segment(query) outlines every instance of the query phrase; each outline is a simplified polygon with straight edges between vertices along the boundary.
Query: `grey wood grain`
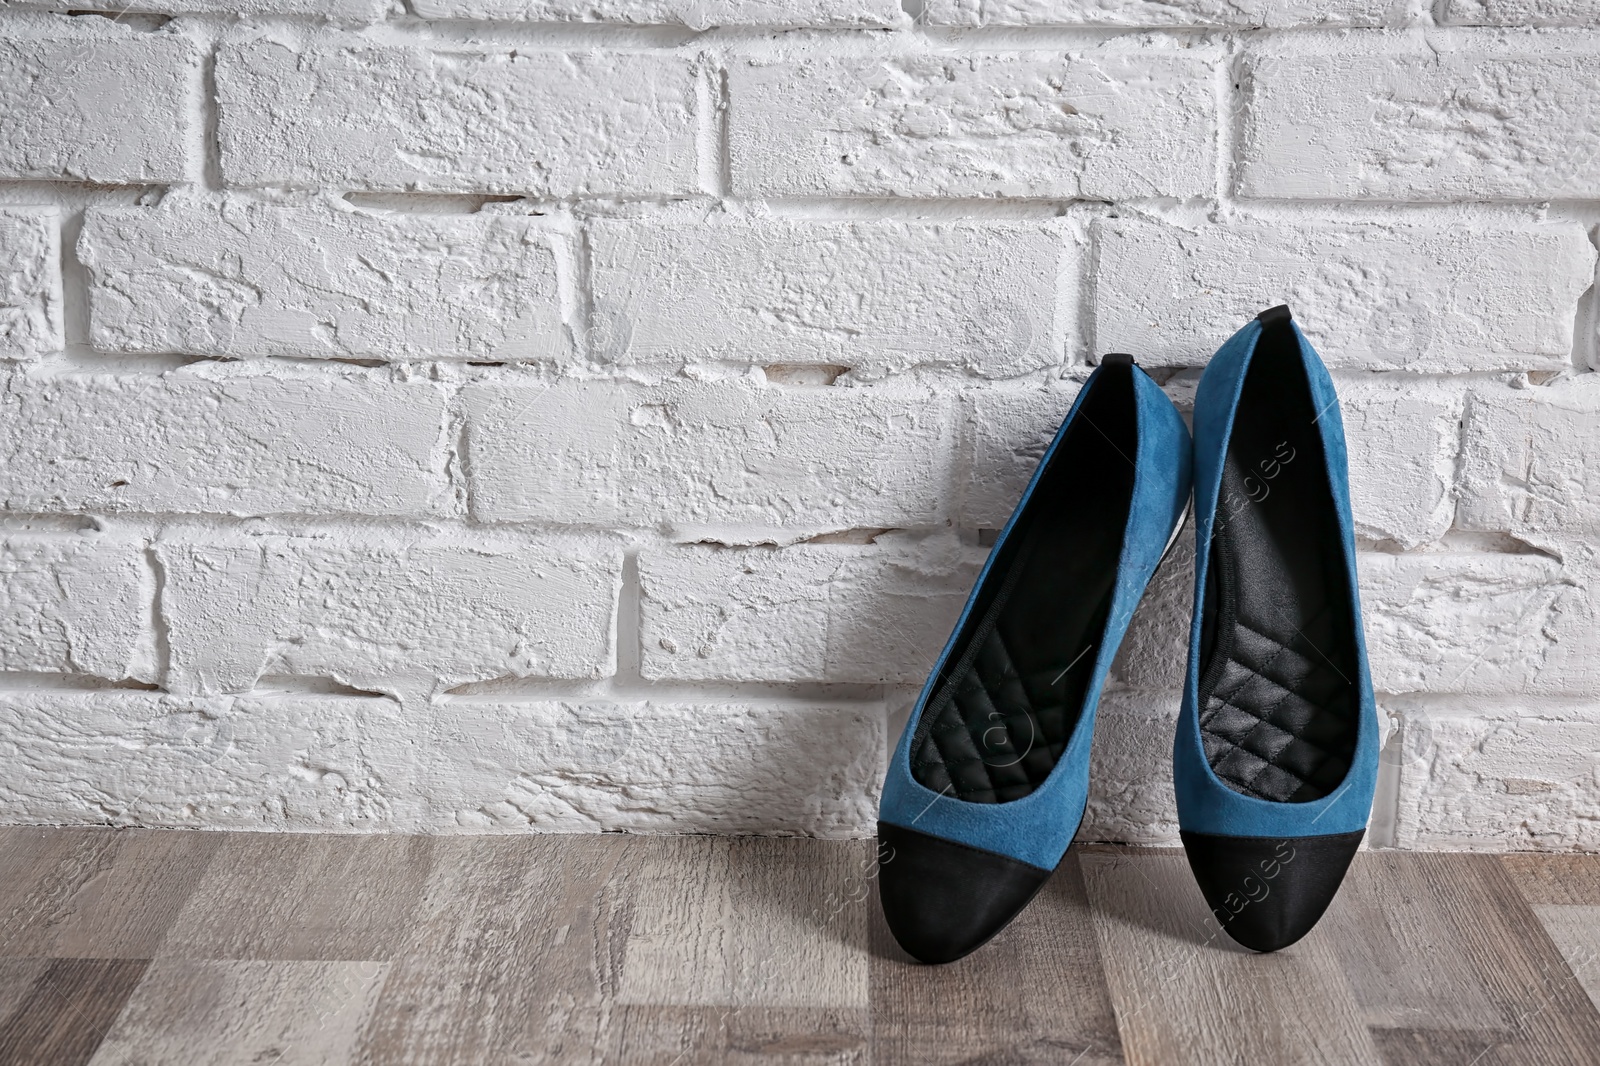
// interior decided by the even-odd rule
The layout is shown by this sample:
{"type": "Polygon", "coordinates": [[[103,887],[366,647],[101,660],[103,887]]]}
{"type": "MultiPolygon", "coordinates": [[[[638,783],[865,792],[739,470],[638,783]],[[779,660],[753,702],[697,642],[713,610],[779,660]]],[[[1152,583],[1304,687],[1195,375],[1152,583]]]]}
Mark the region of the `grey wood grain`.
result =
{"type": "Polygon", "coordinates": [[[375,1063],[586,1062],[801,1064],[986,1062],[1113,1063],[1584,1063],[1600,1061],[1600,857],[1362,853],[1323,923],[1300,944],[1268,957],[1240,950],[1211,921],[1180,852],[1100,847],[1075,852],[1026,912],[987,947],[950,967],[921,967],[898,953],[878,911],[872,842],[767,839],[591,837],[397,838],[0,828],[0,1063],[375,1063]]]}
{"type": "Polygon", "coordinates": [[[1522,897],[1530,903],[1542,926],[1562,955],[1577,982],[1596,1006],[1600,1008],[1600,855],[1560,855],[1520,854],[1501,856],[1500,862],[1522,897]]]}
{"type": "Polygon", "coordinates": [[[1431,1030],[1492,1030],[1510,1027],[1512,1020],[1490,994],[1485,979],[1458,938],[1456,925],[1436,900],[1436,892],[1417,856],[1375,851],[1360,854],[1319,927],[1329,935],[1349,979],[1365,1025],[1380,1028],[1431,1030]]]}
{"type": "Polygon", "coordinates": [[[1096,851],[1082,856],[1086,887],[1127,1062],[1149,1064],[1237,1062],[1241,1063],[1372,1064],[1380,1059],[1325,930],[1319,928],[1288,949],[1267,955],[1251,953],[1229,941],[1212,919],[1182,853],[1096,851]]]}
{"type": "Polygon", "coordinates": [[[1374,865],[1389,928],[1424,927],[1435,931],[1437,942],[1413,944],[1426,965],[1385,968],[1382,953],[1360,952],[1350,937],[1372,942],[1370,928],[1379,916],[1369,913],[1366,925],[1346,927],[1342,944],[1354,985],[1376,996],[1392,977],[1396,996],[1440,1010],[1443,1017],[1435,1023],[1403,1026],[1405,1033],[1380,1039],[1390,1063],[1461,1064],[1462,1048],[1474,1049],[1466,1061],[1483,1066],[1505,1063],[1594,1063],[1600,1046],[1600,1017],[1505,868],[1494,856],[1440,854],[1362,853],[1357,862],[1374,865]],[[1475,996],[1479,989],[1492,1007],[1475,1027],[1436,993],[1423,994],[1407,984],[1429,979],[1446,991],[1475,996]]]}
{"type": "Polygon", "coordinates": [[[211,1066],[226,1063],[271,1063],[275,1066],[341,1066],[354,1061],[359,1034],[377,997],[389,964],[369,961],[357,962],[162,959],[152,963],[90,1062],[92,1066],[211,1066]]]}
{"type": "Polygon", "coordinates": [[[1600,1009],[1600,906],[1577,906],[1541,904],[1533,907],[1542,926],[1561,954],[1578,985],[1584,990],[1593,1005],[1600,1009]]]}
{"type": "Polygon", "coordinates": [[[1501,856],[1499,860],[1523,897],[1532,904],[1600,905],[1600,855],[1513,854],[1501,856]]]}
{"type": "Polygon", "coordinates": [[[868,1004],[867,902],[875,865],[871,843],[769,838],[698,839],[678,838],[650,841],[632,878],[633,908],[618,994],[619,1003],[654,1005],[866,1008],[868,1004]]]}
{"type": "Polygon", "coordinates": [[[91,1058],[147,967],[146,960],[88,959],[51,959],[38,975],[23,998],[0,1025],[0,1065],[45,1064],[52,1066],[80,1066],[91,1058]]]}
{"type": "Polygon", "coordinates": [[[10,831],[0,839],[0,863],[9,867],[0,890],[0,913],[9,916],[0,927],[0,954],[89,958],[151,958],[221,841],[222,834],[142,830],[84,830],[10,831]]]}
{"type": "Polygon", "coordinates": [[[876,899],[871,900],[874,929],[872,996],[874,1062],[885,1064],[994,1062],[1103,1064],[1122,1063],[1122,1050],[1076,852],[1071,852],[1027,909],[992,941],[962,961],[942,966],[922,966],[902,954],[883,921],[876,899]]]}
{"type": "Polygon", "coordinates": [[[426,837],[229,833],[224,838],[157,951],[157,956],[194,959],[382,960],[402,942],[431,865],[435,839],[426,837]]]}
{"type": "Polygon", "coordinates": [[[639,862],[641,840],[607,836],[440,839],[436,843],[432,868],[419,903],[391,954],[393,963],[370,1020],[363,1030],[360,1063],[592,1062],[600,1060],[614,1008],[622,951],[628,933],[630,865],[639,862]]]}
{"type": "Polygon", "coordinates": [[[622,1006],[613,1013],[599,1061],[678,1066],[688,1063],[722,1063],[740,1066],[867,1066],[871,1061],[871,1022],[866,1009],[773,1008],[750,1006],[702,1007],[622,1006]]]}
{"type": "Polygon", "coordinates": [[[34,984],[51,962],[48,958],[0,958],[0,1026],[4,1025],[17,1008],[25,1002],[34,984]]]}

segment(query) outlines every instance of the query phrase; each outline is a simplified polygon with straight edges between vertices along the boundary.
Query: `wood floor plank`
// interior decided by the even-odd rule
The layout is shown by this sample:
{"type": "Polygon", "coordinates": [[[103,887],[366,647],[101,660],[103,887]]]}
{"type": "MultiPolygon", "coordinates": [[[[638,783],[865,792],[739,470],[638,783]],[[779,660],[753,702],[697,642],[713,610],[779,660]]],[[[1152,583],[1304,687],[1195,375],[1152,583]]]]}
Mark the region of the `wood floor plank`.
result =
{"type": "Polygon", "coordinates": [[[714,1062],[737,1066],[869,1066],[871,1059],[869,1013],[864,1009],[820,1009],[737,1006],[721,1007],[670,1007],[622,1006],[612,1016],[607,1030],[608,1042],[600,1061],[661,1066],[714,1062]]]}
{"type": "Polygon", "coordinates": [[[1499,860],[1525,899],[1532,904],[1600,905],[1600,855],[1513,854],[1501,856],[1499,860]]]}
{"type": "Polygon", "coordinates": [[[134,829],[51,830],[49,842],[29,841],[17,850],[27,855],[27,866],[3,892],[0,912],[9,915],[0,932],[0,954],[84,958],[150,958],[221,842],[222,834],[134,829]]]}
{"type": "Polygon", "coordinates": [[[153,962],[90,1062],[90,1066],[212,1066],[223,1063],[271,1063],[275,1066],[343,1066],[354,1061],[358,1039],[390,964],[376,961],[289,961],[164,959],[153,962]]]}
{"type": "Polygon", "coordinates": [[[198,959],[243,959],[349,961],[383,960],[403,941],[428,876],[435,839],[426,837],[229,833],[218,849],[157,951],[159,957],[198,959]]]}
{"type": "Polygon", "coordinates": [[[628,875],[650,841],[604,834],[600,836],[447,838],[437,841],[431,874],[362,1037],[360,1063],[588,1062],[601,1060],[629,921],[628,875]]]}
{"type": "Polygon", "coordinates": [[[1267,956],[1244,951],[1219,931],[1181,853],[1121,850],[1084,853],[1082,860],[1089,900],[1127,1062],[1137,1064],[1204,1063],[1346,1064],[1377,1063],[1380,1056],[1365,1025],[1325,930],[1318,928],[1297,944],[1267,956]]]}
{"type": "MultiPolygon", "coordinates": [[[[1365,910],[1365,922],[1333,920],[1353,985],[1369,1004],[1386,990],[1399,1001],[1417,1006],[1419,1017],[1393,1037],[1379,1036],[1387,1061],[1398,1064],[1460,1064],[1462,1048],[1474,1048],[1468,1059],[1482,1066],[1503,1063],[1594,1063],[1600,1044],[1600,1017],[1508,873],[1494,856],[1368,852],[1358,857],[1358,895],[1364,872],[1379,902],[1365,910]],[[1451,993],[1477,1000],[1479,989],[1490,1005],[1476,1025],[1457,1007],[1442,1004],[1451,993]],[[1425,966],[1400,961],[1379,947],[1394,940],[1419,953],[1425,966]],[[1444,992],[1418,990],[1418,982],[1436,982],[1444,992]],[[1417,929],[1428,929],[1430,944],[1417,940],[1417,929]],[[1426,1020],[1427,1009],[1441,1012],[1433,1023],[1426,1020]]],[[[1405,1020],[1393,1011],[1375,1007],[1378,1019],[1405,1020]]]]}
{"type": "Polygon", "coordinates": [[[712,839],[682,837],[651,841],[632,880],[634,905],[618,996],[619,1003],[661,1006],[749,1006],[865,1009],[868,1005],[867,905],[875,863],[872,843],[755,837],[712,839]]]}
{"type": "Polygon", "coordinates": [[[50,958],[6,958],[0,957],[0,1028],[4,1025],[15,1011],[27,1000],[29,992],[39,977],[50,964],[50,958]]]}
{"type": "Polygon", "coordinates": [[[54,1066],[78,1066],[89,1061],[148,966],[146,960],[86,959],[56,958],[47,963],[23,999],[0,1026],[0,1066],[47,1064],[54,1066]]]}
{"type": "Polygon", "coordinates": [[[1073,1063],[1081,1065],[1122,1063],[1122,1051],[1076,852],[1072,852],[1028,908],[995,939],[965,959],[942,967],[916,964],[900,951],[882,919],[874,888],[869,904],[873,922],[872,990],[873,1061],[880,1064],[995,1063],[1073,1063]]]}
{"type": "Polygon", "coordinates": [[[1600,1010],[1600,906],[1570,906],[1543,904],[1532,907],[1541,924],[1563,957],[1578,984],[1596,1007],[1600,1010]]]}
{"type": "Polygon", "coordinates": [[[1347,874],[1343,886],[1318,927],[1329,934],[1352,987],[1365,1024],[1378,1029],[1453,1030],[1494,1030],[1510,1028],[1512,1021],[1488,991],[1487,981],[1457,937],[1455,924],[1416,855],[1377,851],[1362,853],[1347,874]]]}

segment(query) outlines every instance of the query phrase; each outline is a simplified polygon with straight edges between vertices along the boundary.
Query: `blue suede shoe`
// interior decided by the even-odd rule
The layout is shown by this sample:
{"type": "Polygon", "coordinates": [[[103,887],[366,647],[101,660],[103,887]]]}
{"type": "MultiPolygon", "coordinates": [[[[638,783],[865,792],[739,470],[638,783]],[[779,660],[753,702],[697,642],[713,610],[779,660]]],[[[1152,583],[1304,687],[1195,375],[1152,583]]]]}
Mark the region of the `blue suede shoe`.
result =
{"type": "Polygon", "coordinates": [[[1089,755],[1099,692],[1134,609],[1182,521],[1190,490],[1190,439],[1182,419],[1158,386],[1126,356],[1106,356],[1079,394],[991,553],[960,619],[919,698],[890,763],[880,808],[879,889],[887,924],[906,952],[927,963],[952,962],[980,946],[1007,924],[1044,884],[1077,832],[1086,802],[1089,755]]]}
{"type": "Polygon", "coordinates": [[[1197,548],[1195,605],[1185,694],[1174,747],[1174,775],[1181,834],[1192,869],[1221,927],[1238,943],[1261,952],[1285,948],[1309,932],[1334,896],[1366,830],[1378,765],[1378,726],[1361,622],[1344,435],[1333,381],[1285,307],[1275,307],[1234,335],[1213,357],[1199,384],[1194,417],[1194,480],[1197,548]]]}

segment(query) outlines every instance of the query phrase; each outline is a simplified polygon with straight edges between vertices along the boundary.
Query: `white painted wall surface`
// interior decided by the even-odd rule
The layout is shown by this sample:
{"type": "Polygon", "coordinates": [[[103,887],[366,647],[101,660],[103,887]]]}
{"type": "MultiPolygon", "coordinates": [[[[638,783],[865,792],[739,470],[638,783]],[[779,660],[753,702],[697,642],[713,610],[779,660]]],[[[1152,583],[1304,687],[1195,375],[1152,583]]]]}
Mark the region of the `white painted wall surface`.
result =
{"type": "MultiPolygon", "coordinates": [[[[997,528],[1099,351],[1133,351],[1185,408],[1209,353],[1261,307],[1287,300],[1336,373],[1344,400],[1375,682],[1390,729],[1373,841],[1406,848],[1600,849],[1600,361],[1594,293],[1600,170],[1600,6],[1586,0],[1346,0],[1331,2],[1073,0],[107,0],[103,16],[27,0],[0,5],[0,822],[368,832],[577,831],[871,833],[883,758],[997,528]]],[[[1105,700],[1086,838],[1174,842],[1168,753],[1193,579],[1182,551],[1142,607],[1105,700]]]]}

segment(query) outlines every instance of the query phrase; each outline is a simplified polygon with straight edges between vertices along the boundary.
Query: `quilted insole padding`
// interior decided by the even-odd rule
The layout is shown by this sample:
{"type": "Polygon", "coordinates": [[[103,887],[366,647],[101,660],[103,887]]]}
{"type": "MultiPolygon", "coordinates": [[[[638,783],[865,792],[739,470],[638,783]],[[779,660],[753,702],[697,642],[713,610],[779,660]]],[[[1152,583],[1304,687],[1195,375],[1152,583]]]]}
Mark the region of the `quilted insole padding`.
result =
{"type": "Polygon", "coordinates": [[[1003,542],[983,588],[943,666],[941,679],[931,693],[912,744],[911,773],[926,788],[972,802],[997,803],[1020,799],[1038,788],[1056,765],[1078,722],[1109,612],[1131,498],[1137,441],[1131,365],[1102,370],[1019,519],[1003,542]]]}
{"type": "Polygon", "coordinates": [[[1337,790],[1352,763],[1359,725],[1354,600],[1311,395],[1292,332],[1283,324],[1268,326],[1247,373],[1224,463],[1202,621],[1201,736],[1207,760],[1220,780],[1239,793],[1279,802],[1308,802],[1337,790]]]}

